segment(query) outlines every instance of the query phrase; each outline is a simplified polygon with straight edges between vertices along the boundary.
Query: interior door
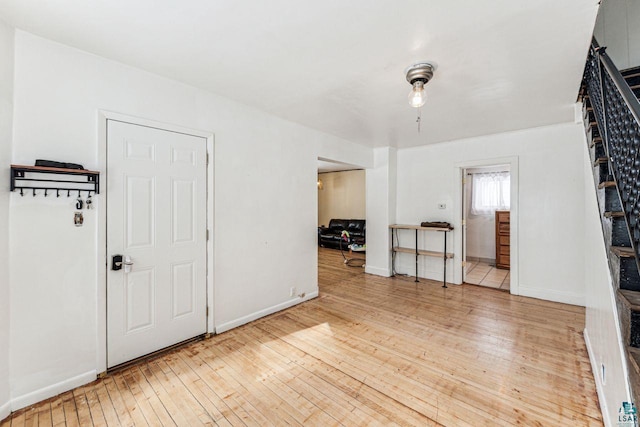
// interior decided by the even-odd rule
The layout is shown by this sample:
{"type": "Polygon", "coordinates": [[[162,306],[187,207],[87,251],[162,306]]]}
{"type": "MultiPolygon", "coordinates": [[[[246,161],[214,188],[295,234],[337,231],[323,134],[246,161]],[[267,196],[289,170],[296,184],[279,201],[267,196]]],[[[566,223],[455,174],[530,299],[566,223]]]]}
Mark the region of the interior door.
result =
{"type": "Polygon", "coordinates": [[[107,290],[107,364],[109,368],[199,335],[206,332],[206,144],[205,138],[112,120],[107,121],[107,253],[108,257],[107,290]],[[112,257],[120,255],[122,260],[112,257]]]}

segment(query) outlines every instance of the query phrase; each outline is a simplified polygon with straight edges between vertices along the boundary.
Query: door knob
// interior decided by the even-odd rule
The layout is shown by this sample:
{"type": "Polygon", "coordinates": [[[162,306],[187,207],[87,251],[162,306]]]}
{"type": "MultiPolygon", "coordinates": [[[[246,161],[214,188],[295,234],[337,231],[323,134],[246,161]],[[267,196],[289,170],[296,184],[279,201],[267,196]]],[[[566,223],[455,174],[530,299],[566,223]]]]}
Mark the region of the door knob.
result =
{"type": "Polygon", "coordinates": [[[134,264],[131,259],[128,255],[124,257],[124,261],[122,263],[124,266],[124,271],[125,273],[129,273],[130,272],[133,265],[134,264]]]}
{"type": "Polygon", "coordinates": [[[121,270],[123,265],[124,265],[125,269],[125,273],[127,273],[131,271],[131,266],[134,264],[131,259],[128,255],[124,257],[124,261],[122,255],[114,255],[112,258],[112,270],[117,271],[117,270],[121,270]]]}

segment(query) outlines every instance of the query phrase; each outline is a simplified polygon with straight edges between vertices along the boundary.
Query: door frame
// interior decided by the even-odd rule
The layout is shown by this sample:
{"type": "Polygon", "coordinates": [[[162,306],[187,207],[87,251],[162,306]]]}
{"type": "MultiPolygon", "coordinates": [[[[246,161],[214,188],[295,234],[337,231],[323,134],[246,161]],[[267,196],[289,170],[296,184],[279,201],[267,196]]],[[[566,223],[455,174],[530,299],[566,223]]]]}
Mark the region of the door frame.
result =
{"type": "Polygon", "coordinates": [[[97,202],[97,254],[96,263],[97,283],[96,306],[97,311],[96,352],[96,368],[99,376],[107,371],[107,276],[109,261],[107,251],[107,212],[106,205],[108,201],[106,197],[108,176],[107,161],[107,126],[108,120],[117,121],[200,137],[205,139],[208,158],[206,183],[207,187],[206,220],[209,237],[206,247],[207,254],[206,297],[208,312],[206,324],[208,334],[215,334],[214,309],[214,260],[215,256],[214,187],[214,133],[151,120],[104,110],[98,110],[98,170],[102,171],[101,186],[101,196],[97,202]]]}
{"type": "Polygon", "coordinates": [[[465,170],[469,168],[484,167],[501,164],[510,166],[510,195],[511,199],[510,216],[511,220],[510,225],[510,293],[514,295],[519,295],[519,260],[518,256],[519,248],[519,181],[518,156],[510,156],[461,162],[454,164],[456,180],[455,186],[454,207],[455,222],[461,226],[461,233],[454,234],[454,247],[461,247],[461,255],[459,260],[455,260],[454,277],[455,283],[462,283],[463,276],[462,269],[462,262],[466,257],[466,253],[463,253],[463,242],[466,242],[465,229],[462,225],[463,215],[463,181],[465,170]]]}

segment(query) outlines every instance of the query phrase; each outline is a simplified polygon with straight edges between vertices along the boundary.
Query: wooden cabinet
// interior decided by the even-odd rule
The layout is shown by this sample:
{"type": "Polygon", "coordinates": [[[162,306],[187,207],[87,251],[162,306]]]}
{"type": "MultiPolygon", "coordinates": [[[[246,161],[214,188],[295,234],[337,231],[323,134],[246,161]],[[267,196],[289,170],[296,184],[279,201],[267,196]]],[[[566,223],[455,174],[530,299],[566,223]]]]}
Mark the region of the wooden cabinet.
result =
{"type": "Polygon", "coordinates": [[[496,255],[496,268],[505,269],[510,269],[510,211],[495,211],[495,233],[496,255]]]}

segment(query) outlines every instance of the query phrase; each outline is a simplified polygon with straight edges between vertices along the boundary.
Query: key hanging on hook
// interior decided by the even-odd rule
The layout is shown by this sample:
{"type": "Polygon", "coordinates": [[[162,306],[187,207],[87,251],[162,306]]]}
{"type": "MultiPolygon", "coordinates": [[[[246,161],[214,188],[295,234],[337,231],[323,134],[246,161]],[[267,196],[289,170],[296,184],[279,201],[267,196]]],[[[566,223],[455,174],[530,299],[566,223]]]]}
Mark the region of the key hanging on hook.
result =
{"type": "Polygon", "coordinates": [[[81,210],[83,209],[83,201],[79,196],[76,202],[76,209],[81,210]]]}
{"type": "Polygon", "coordinates": [[[88,193],[88,196],[85,202],[86,208],[89,209],[93,209],[92,198],[90,190],[88,193]]]}

